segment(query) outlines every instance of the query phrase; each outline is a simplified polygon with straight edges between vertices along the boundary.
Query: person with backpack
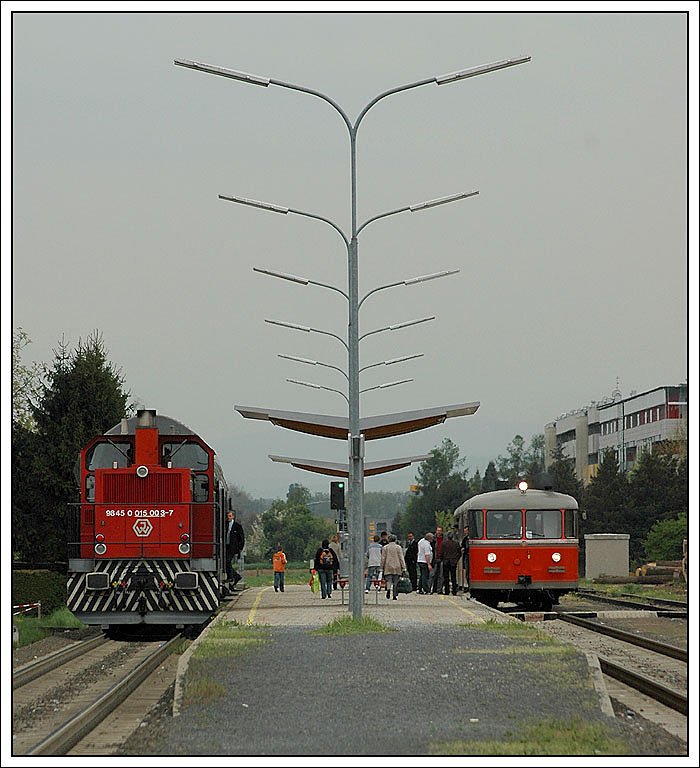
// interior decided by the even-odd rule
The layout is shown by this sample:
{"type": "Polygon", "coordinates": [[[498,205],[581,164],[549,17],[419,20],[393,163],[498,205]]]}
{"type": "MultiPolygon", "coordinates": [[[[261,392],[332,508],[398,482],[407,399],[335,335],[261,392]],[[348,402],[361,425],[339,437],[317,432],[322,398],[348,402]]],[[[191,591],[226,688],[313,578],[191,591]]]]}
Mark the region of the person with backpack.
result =
{"type": "Polygon", "coordinates": [[[277,592],[279,591],[284,592],[284,583],[285,569],[287,561],[286,555],[281,544],[278,544],[275,552],[272,557],[274,585],[274,591],[277,592]]]}
{"type": "Polygon", "coordinates": [[[315,569],[319,575],[322,599],[331,597],[333,589],[333,573],[339,569],[339,561],[334,551],[329,545],[329,539],[323,539],[321,546],[317,551],[314,560],[315,569]]]}

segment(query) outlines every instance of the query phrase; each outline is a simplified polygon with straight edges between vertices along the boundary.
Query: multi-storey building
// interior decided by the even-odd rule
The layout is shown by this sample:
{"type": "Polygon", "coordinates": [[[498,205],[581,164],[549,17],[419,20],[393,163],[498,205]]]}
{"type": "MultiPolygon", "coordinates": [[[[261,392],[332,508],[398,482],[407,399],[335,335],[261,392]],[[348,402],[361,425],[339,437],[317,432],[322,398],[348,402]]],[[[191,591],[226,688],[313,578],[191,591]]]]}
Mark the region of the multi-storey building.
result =
{"type": "Polygon", "coordinates": [[[611,449],[615,451],[620,469],[625,472],[634,465],[640,453],[659,441],[687,439],[687,384],[671,386],[661,386],[643,393],[632,393],[624,399],[618,390],[611,397],[561,415],[558,419],[546,425],[544,429],[545,447],[545,469],[552,463],[554,453],[559,447],[564,455],[574,459],[576,476],[586,484],[597,474],[598,466],[604,452],[611,449]]]}

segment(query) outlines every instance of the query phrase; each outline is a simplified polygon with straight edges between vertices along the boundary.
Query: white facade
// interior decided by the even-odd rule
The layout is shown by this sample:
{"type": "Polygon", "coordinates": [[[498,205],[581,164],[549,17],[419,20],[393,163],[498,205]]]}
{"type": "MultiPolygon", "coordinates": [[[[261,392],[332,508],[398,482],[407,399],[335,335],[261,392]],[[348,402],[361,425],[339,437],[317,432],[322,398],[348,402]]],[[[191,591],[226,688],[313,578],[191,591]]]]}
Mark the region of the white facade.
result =
{"type": "Polygon", "coordinates": [[[649,450],[652,444],[658,441],[687,439],[687,384],[671,386],[662,386],[640,394],[633,393],[625,399],[617,392],[610,398],[564,414],[555,421],[545,425],[545,469],[552,463],[553,450],[560,447],[564,455],[575,460],[575,470],[577,478],[587,484],[597,473],[598,465],[605,450],[612,450],[616,452],[620,469],[624,472],[632,467],[642,451],[649,450]]]}

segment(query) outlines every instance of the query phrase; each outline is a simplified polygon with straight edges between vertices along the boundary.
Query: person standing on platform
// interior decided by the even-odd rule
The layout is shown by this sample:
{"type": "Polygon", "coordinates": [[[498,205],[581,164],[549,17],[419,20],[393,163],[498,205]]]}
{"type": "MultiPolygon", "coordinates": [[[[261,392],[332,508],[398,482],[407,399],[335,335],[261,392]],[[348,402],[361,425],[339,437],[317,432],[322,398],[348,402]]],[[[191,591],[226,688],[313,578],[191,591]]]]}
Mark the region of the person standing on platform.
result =
{"type": "Polygon", "coordinates": [[[273,569],[274,587],[275,592],[284,592],[284,580],[287,561],[286,555],[281,544],[279,544],[272,558],[273,569]]]}
{"type": "Polygon", "coordinates": [[[331,538],[329,544],[330,547],[334,552],[337,558],[338,566],[333,573],[333,589],[338,590],[338,577],[340,568],[341,554],[340,534],[337,531],[331,538]]]}
{"type": "Polygon", "coordinates": [[[433,554],[432,562],[433,566],[431,574],[430,588],[430,592],[434,594],[440,592],[442,588],[443,577],[442,570],[442,547],[444,540],[443,527],[437,526],[435,532],[434,538],[432,542],[433,554]]]}
{"type": "Polygon", "coordinates": [[[469,538],[469,530],[468,526],[465,526],[464,531],[464,535],[461,542],[463,579],[463,590],[465,594],[469,591],[469,547],[470,543],[469,538]]]}
{"type": "Polygon", "coordinates": [[[418,543],[418,547],[417,564],[420,578],[418,594],[429,594],[430,574],[432,570],[432,564],[433,552],[431,544],[433,537],[433,532],[427,532],[424,536],[418,543]]]}
{"type": "Polygon", "coordinates": [[[442,545],[441,554],[442,559],[443,587],[445,596],[450,594],[450,581],[452,586],[452,595],[457,595],[457,565],[461,556],[461,549],[459,544],[455,541],[453,532],[449,532],[445,540],[442,545]]]}
{"type": "Polygon", "coordinates": [[[338,560],[334,551],[330,548],[328,539],[322,539],[321,546],[317,551],[314,560],[314,566],[319,576],[322,600],[323,599],[332,597],[333,585],[333,574],[339,566],[338,560]]]}
{"type": "Polygon", "coordinates": [[[406,564],[409,577],[413,590],[417,592],[417,568],[418,546],[418,542],[414,537],[413,532],[407,532],[406,547],[404,553],[404,557],[406,564]]]}
{"type": "Polygon", "coordinates": [[[245,537],[242,525],[236,519],[236,510],[229,510],[227,513],[227,518],[224,529],[226,569],[229,588],[231,592],[242,577],[238,572],[233,564],[233,559],[239,559],[245,544],[245,537]]]}
{"type": "Polygon", "coordinates": [[[369,593],[370,588],[373,586],[373,582],[379,579],[379,574],[381,570],[381,560],[383,548],[380,543],[380,535],[374,534],[372,543],[369,544],[366,554],[367,560],[367,566],[365,588],[365,593],[369,593]]]}
{"type": "Polygon", "coordinates": [[[398,580],[402,573],[406,572],[406,565],[401,546],[396,543],[396,537],[393,533],[388,536],[389,541],[381,550],[381,566],[386,586],[386,596],[388,600],[390,596],[390,592],[393,592],[393,600],[397,600],[397,590],[398,580]]]}

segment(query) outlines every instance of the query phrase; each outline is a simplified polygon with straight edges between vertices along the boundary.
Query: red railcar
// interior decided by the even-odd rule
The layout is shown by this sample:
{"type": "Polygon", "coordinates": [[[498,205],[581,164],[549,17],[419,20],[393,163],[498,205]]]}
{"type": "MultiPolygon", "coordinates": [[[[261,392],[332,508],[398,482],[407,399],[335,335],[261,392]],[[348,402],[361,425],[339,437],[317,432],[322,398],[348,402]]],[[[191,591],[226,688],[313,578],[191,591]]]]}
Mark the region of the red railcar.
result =
{"type": "Polygon", "coordinates": [[[112,625],[145,624],[182,626],[203,623],[216,611],[225,589],[225,565],[223,557],[223,518],[230,507],[229,490],[213,450],[201,437],[179,422],[150,410],[139,410],[135,418],[126,419],[103,435],[95,436],[80,453],[76,474],[80,487],[80,498],[73,521],[74,540],[69,543],[68,608],[85,624],[99,624],[107,631],[112,625]]]}
{"type": "Polygon", "coordinates": [[[454,513],[456,522],[462,531],[468,525],[470,542],[468,564],[469,591],[475,599],[494,607],[500,602],[513,602],[548,611],[561,595],[578,589],[578,504],[572,496],[551,491],[528,489],[525,483],[522,488],[489,492],[477,495],[464,502],[454,513]]]}

